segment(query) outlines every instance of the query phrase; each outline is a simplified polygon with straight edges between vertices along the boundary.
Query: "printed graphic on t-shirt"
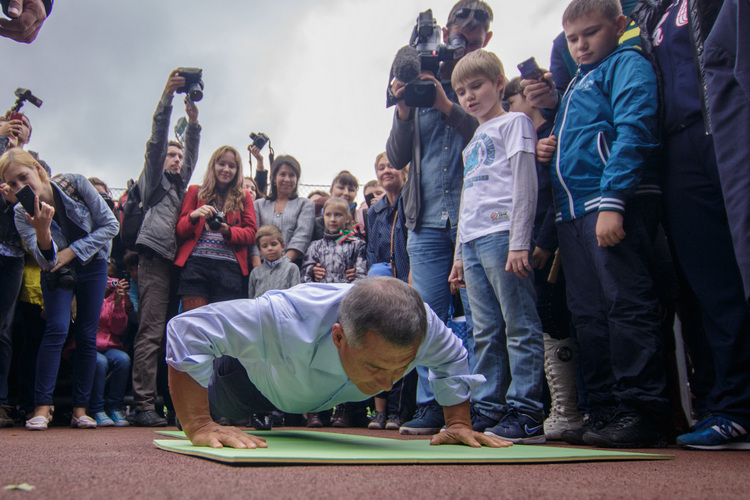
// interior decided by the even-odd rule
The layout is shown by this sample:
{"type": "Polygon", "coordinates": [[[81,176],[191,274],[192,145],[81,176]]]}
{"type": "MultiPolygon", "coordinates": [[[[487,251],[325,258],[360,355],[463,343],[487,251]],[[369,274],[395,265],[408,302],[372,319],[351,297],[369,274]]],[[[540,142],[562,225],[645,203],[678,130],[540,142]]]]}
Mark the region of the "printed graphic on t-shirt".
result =
{"type": "MultiPolygon", "coordinates": [[[[468,152],[465,156],[464,183],[464,188],[468,187],[466,183],[476,179],[471,179],[469,176],[471,172],[481,165],[491,166],[495,160],[496,152],[492,139],[487,134],[483,133],[475,137],[470,144],[468,152]]],[[[481,176],[486,180],[486,176],[481,176]]]]}

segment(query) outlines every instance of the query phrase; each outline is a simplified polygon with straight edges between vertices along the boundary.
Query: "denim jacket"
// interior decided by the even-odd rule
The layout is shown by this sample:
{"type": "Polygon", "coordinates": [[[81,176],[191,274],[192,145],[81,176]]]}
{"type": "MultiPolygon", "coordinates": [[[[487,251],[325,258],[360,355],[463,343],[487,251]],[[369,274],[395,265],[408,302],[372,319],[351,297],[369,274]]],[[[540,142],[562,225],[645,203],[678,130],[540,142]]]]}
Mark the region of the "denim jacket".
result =
{"type": "MultiPolygon", "coordinates": [[[[59,250],[70,247],[82,263],[87,263],[94,258],[108,259],[112,240],[119,231],[119,224],[116,218],[102,197],[84,176],[77,174],[64,174],[75,186],[85,203],[80,203],[70,197],[58,187],[56,183],[51,182],[53,189],[58,191],[62,200],[65,213],[71,222],[88,234],[69,244],[60,227],[54,220],[51,224],[51,229],[54,253],[52,259],[47,260],[37,245],[37,238],[35,230],[26,218],[26,212],[19,202],[15,207],[15,222],[19,233],[37,262],[43,270],[49,270],[57,264],[57,254],[59,250]]],[[[57,211],[62,207],[56,207],[57,211]]]]}
{"type": "MultiPolygon", "coordinates": [[[[401,121],[396,110],[386,149],[388,159],[394,168],[401,169],[411,162],[409,177],[402,193],[407,227],[413,231],[419,227],[446,228],[449,221],[451,227],[457,227],[463,181],[463,149],[471,139],[478,125],[478,121],[467,113],[456,103],[448,116],[433,108],[414,108],[410,120],[401,121]]],[[[456,94],[449,85],[444,84],[445,93],[452,101],[457,102],[456,94]]]]}

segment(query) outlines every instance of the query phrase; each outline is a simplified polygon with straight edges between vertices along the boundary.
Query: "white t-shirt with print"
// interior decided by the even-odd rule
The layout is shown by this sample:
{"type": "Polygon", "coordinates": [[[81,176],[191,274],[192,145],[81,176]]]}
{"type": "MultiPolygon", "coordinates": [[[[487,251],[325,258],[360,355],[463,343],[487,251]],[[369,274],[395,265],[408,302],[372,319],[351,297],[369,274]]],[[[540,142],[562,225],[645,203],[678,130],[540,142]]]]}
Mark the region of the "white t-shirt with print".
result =
{"type": "Polygon", "coordinates": [[[459,242],[465,243],[494,232],[510,231],[513,212],[514,177],[511,170],[510,159],[520,152],[534,154],[537,138],[533,123],[525,114],[518,112],[509,112],[486,122],[479,126],[470,142],[463,151],[464,165],[464,181],[459,221],[459,242]]]}

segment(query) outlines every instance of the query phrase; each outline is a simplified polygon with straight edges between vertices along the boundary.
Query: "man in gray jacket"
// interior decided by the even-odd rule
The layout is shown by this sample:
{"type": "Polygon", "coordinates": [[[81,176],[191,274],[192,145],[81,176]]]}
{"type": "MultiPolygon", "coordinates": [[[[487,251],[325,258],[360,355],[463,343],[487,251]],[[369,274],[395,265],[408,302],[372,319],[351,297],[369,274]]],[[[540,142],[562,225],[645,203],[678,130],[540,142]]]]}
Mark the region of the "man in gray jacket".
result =
{"type": "Polygon", "coordinates": [[[171,73],[153,119],[152,134],[146,146],[145,164],[138,181],[141,200],[160,199],[157,203],[147,208],[136,243],[139,256],[139,327],[135,339],[132,377],[135,414],[134,425],[148,427],[166,426],[167,422],[161,411],[156,411],[157,375],[159,360],[164,358],[160,353],[164,342],[170,296],[171,272],[177,248],[175,227],[187,186],[193,172],[198,154],[201,128],[197,121],[198,111],[194,103],[186,98],[186,109],[188,120],[183,159],[183,146],[179,143],[167,140],[174,92],[185,85],[185,80],[176,69],[171,73]],[[157,191],[161,191],[163,196],[158,195],[157,191]]]}

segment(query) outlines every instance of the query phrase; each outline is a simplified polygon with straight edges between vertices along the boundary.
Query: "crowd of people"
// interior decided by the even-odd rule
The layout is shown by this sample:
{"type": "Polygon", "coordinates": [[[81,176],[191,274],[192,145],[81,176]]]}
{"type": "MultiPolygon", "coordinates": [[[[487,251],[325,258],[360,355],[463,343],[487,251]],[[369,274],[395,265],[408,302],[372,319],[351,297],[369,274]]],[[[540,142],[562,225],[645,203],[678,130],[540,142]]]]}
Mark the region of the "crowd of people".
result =
{"type": "Polygon", "coordinates": [[[484,49],[491,38],[492,8],[482,0],[459,0],[451,10],[443,33],[445,40],[464,44],[466,55],[416,77],[436,90],[432,106],[411,107],[404,97],[411,83],[393,79],[388,90],[396,105],[385,151],[374,157],[374,179],[364,185],[362,207],[356,202],[360,182],[346,169],[334,176],[329,190],[299,196],[302,165],[291,155],[276,156],[266,171],[262,150],[250,144],[248,167],[256,161],[256,176],[244,175],[242,153],[228,145],[213,151],[202,183],[189,185],[198,157],[201,128],[196,104],[186,96],[187,125],[182,143],[167,140],[173,97],[186,82],[178,69],[171,73],[157,107],[140,177],[117,202],[101,179],[57,172],[27,147],[32,131],[27,116],[0,119],[0,179],[2,183],[0,235],[0,427],[22,422],[31,431],[50,426],[62,384],[69,386],[72,428],[182,425],[195,444],[263,447],[262,440],[220,429],[224,426],[364,426],[407,434],[444,435],[433,442],[496,446],[562,440],[571,444],[621,448],[662,447],[669,442],[700,449],[750,449],[750,293],[746,234],[750,217],[744,192],[748,145],[718,139],[748,129],[748,92],[739,52],[748,48],[736,24],[750,9],[740,0],[657,0],[573,0],[563,14],[563,32],[553,41],[550,68],[509,80],[498,56],[484,49]],[[682,416],[673,350],[685,339],[693,414],[682,416]]]}

